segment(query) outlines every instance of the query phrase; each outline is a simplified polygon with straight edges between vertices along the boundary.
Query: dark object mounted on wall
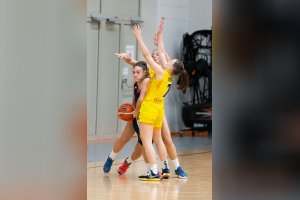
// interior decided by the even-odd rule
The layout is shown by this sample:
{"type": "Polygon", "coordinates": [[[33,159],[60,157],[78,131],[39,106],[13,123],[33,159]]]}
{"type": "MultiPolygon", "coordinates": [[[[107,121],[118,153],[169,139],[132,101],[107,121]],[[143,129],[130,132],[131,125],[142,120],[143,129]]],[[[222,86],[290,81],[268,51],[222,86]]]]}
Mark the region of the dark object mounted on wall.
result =
{"type": "Polygon", "coordinates": [[[196,31],[190,35],[187,33],[183,35],[183,39],[181,47],[181,58],[184,64],[186,64],[189,62],[196,62],[201,59],[202,59],[206,60],[209,64],[210,68],[211,67],[212,43],[212,31],[210,30],[198,30],[200,31],[196,31]]]}
{"type": "Polygon", "coordinates": [[[190,35],[188,33],[184,34],[181,47],[181,58],[183,62],[189,77],[189,93],[184,95],[188,95],[189,100],[184,103],[182,110],[182,118],[184,123],[186,127],[190,127],[194,133],[195,130],[211,130],[212,94],[212,30],[200,30],[196,31],[190,35]]]}
{"type": "Polygon", "coordinates": [[[185,103],[200,104],[211,104],[212,98],[212,30],[200,30],[196,31],[190,35],[187,33],[183,35],[183,39],[181,47],[181,58],[183,62],[188,73],[190,82],[189,83],[191,95],[192,99],[185,103]],[[202,81],[199,80],[202,79],[202,81]]]}

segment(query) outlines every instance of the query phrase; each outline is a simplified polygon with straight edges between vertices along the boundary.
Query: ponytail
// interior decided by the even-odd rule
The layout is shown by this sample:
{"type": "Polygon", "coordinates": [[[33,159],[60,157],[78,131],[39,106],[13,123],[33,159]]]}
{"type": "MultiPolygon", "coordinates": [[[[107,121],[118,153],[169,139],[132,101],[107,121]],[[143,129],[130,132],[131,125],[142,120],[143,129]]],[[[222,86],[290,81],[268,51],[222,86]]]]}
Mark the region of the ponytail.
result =
{"type": "Polygon", "coordinates": [[[176,88],[182,91],[185,91],[187,88],[189,84],[189,78],[188,74],[186,70],[182,70],[181,74],[180,75],[180,83],[178,87],[176,88]]]}
{"type": "Polygon", "coordinates": [[[180,82],[178,87],[176,88],[183,91],[185,91],[186,90],[189,84],[189,79],[188,74],[184,68],[184,67],[183,63],[179,60],[178,60],[174,63],[173,68],[174,66],[173,74],[178,75],[180,75],[179,80],[180,78],[180,82]]]}

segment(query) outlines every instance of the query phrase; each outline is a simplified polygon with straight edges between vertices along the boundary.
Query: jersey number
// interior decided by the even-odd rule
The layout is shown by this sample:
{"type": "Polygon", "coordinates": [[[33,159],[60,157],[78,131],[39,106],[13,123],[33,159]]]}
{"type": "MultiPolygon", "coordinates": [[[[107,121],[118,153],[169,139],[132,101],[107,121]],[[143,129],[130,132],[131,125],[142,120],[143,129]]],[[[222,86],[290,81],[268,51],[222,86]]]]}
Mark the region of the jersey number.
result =
{"type": "Polygon", "coordinates": [[[171,84],[168,84],[167,88],[168,86],[168,89],[166,93],[165,93],[163,97],[165,97],[169,91],[171,87],[171,84]]]}

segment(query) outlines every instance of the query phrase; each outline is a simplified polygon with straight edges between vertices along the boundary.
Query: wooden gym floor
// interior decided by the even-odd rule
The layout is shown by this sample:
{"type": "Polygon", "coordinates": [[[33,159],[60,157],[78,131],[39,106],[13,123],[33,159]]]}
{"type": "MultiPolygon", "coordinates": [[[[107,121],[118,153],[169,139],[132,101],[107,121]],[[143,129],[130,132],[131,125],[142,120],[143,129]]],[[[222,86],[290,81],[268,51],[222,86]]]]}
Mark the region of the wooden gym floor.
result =
{"type": "MultiPolygon", "coordinates": [[[[180,163],[190,178],[186,180],[178,179],[174,173],[173,165],[170,162],[171,171],[171,175],[170,179],[158,181],[140,181],[137,177],[147,171],[146,170],[142,158],[132,164],[125,175],[120,176],[117,172],[117,169],[125,158],[116,159],[109,174],[105,174],[102,169],[105,159],[110,152],[114,141],[104,141],[98,143],[101,153],[101,160],[96,162],[89,160],[87,167],[87,199],[90,200],[102,199],[115,200],[133,200],[137,199],[148,200],[157,200],[166,199],[174,200],[181,199],[185,200],[194,199],[212,200],[212,154],[211,149],[198,147],[196,151],[194,146],[189,152],[186,148],[184,152],[177,148],[180,163]],[[105,147],[105,150],[100,148],[105,147]]],[[[177,142],[188,141],[192,142],[197,141],[204,141],[207,143],[207,137],[186,137],[182,138],[178,137],[174,137],[173,140],[176,147],[180,146],[177,142]]],[[[132,139],[131,143],[135,145],[135,139],[132,139]]],[[[158,167],[160,168],[161,164],[158,160],[158,167]]],[[[89,148],[96,147],[88,145],[89,148]]],[[[129,153],[131,149],[129,151],[124,148],[129,153]]],[[[87,154],[91,154],[91,151],[87,154]]]]}

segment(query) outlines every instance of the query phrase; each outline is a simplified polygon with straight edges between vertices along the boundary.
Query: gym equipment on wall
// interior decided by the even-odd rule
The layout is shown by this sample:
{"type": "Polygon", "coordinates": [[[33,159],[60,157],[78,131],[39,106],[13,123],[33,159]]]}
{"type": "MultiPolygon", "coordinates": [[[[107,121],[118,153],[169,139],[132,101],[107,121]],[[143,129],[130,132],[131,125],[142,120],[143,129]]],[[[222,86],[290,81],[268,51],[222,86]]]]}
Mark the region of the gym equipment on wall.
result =
{"type": "Polygon", "coordinates": [[[184,34],[181,47],[181,58],[185,66],[185,68],[189,76],[189,95],[190,99],[184,103],[182,110],[182,118],[185,126],[191,128],[188,130],[192,130],[192,135],[196,131],[206,130],[211,131],[212,99],[212,30],[200,30],[196,31],[190,35],[188,33],[184,34]]]}

